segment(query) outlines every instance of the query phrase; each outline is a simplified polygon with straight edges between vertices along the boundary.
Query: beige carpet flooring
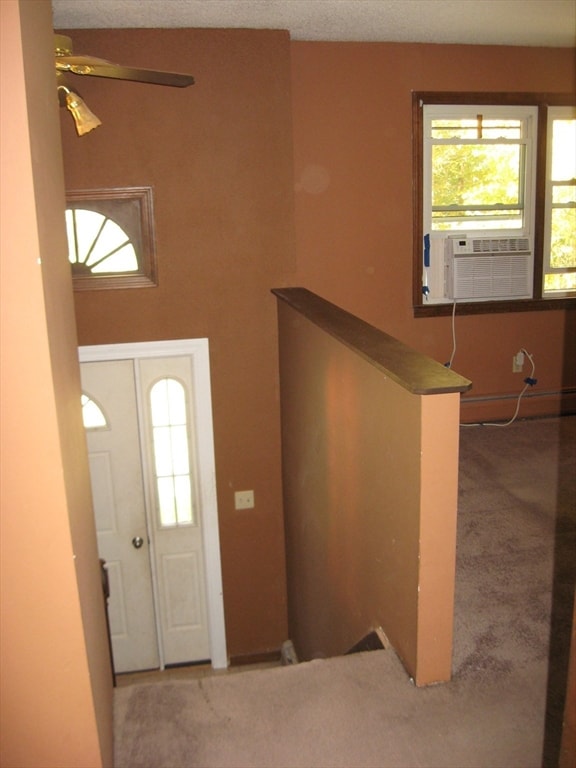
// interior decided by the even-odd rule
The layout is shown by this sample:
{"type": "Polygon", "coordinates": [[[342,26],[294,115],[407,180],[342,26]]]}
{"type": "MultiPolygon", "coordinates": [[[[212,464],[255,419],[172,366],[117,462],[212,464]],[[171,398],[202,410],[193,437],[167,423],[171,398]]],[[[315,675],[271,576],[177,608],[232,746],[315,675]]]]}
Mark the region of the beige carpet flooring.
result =
{"type": "Polygon", "coordinates": [[[576,417],[517,422],[508,427],[462,428],[453,676],[450,683],[417,690],[392,650],[371,652],[289,666],[183,680],[125,685],[115,690],[115,768],[315,767],[444,768],[539,768],[557,763],[575,569],[576,417]]]}

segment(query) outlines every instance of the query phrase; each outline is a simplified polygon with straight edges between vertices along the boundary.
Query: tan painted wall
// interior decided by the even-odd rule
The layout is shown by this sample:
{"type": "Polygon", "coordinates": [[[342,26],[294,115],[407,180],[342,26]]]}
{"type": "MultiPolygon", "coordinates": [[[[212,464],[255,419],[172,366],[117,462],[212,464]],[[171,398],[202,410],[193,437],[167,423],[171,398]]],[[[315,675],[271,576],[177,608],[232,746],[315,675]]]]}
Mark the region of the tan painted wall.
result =
{"type": "Polygon", "coordinates": [[[94,344],[208,336],[210,346],[217,482],[228,651],[233,656],[277,650],[287,636],[281,484],[277,346],[275,301],[269,289],[284,282],[284,272],[293,265],[293,242],[289,46],[288,33],[264,31],[174,30],[139,30],[71,31],[76,51],[90,52],[111,60],[192,73],[197,84],[185,90],[122,82],[84,79],[77,87],[104,125],[79,140],[69,115],[61,114],[66,185],[72,189],[150,184],[154,191],[159,284],[157,288],[76,293],[79,343],[94,344]],[[235,511],[234,491],[248,489],[255,490],[255,510],[235,511]]]}
{"type": "MultiPolygon", "coordinates": [[[[249,653],[275,646],[286,634],[281,513],[275,313],[269,287],[301,283],[443,361],[451,350],[447,319],[413,321],[410,311],[410,151],[409,94],[412,89],[567,90],[574,87],[574,55],[572,51],[543,49],[290,43],[289,56],[285,37],[199,32],[168,46],[159,31],[73,32],[86,51],[119,60],[193,72],[199,79],[198,95],[184,111],[176,91],[155,89],[146,95],[136,86],[83,82],[82,89],[106,124],[88,139],[78,140],[64,118],[66,177],[78,187],[141,184],[145,176],[162,190],[156,215],[162,289],[76,297],[81,344],[206,335],[212,340],[218,475],[227,613],[232,653],[249,653]],[[293,274],[289,144],[295,143],[298,274],[293,274]],[[235,513],[231,501],[234,488],[255,487],[258,508],[252,513],[235,513]],[[289,108],[290,85],[293,90],[293,113],[289,108]],[[143,117],[148,128],[136,130],[143,117]]],[[[104,764],[110,748],[110,716],[96,576],[92,564],[92,533],[85,517],[85,468],[69,458],[78,443],[76,415],[71,417],[70,443],[61,440],[67,407],[76,409],[69,354],[48,332],[55,323],[67,346],[71,327],[68,303],[54,286],[45,289],[36,262],[42,246],[38,236],[54,219],[43,206],[34,207],[32,175],[48,158],[33,155],[42,143],[42,131],[36,131],[31,155],[23,94],[18,3],[2,0],[2,88],[11,109],[2,113],[2,228],[2,698],[2,764],[50,763],[64,765],[99,764],[94,722],[98,722],[104,764]],[[35,723],[35,738],[24,743],[30,721],[35,723]],[[73,551],[81,558],[75,575],[70,562],[73,551]]],[[[462,318],[457,369],[475,381],[474,394],[514,392],[518,381],[509,374],[508,356],[521,344],[533,350],[547,387],[574,385],[574,363],[561,354],[562,339],[574,341],[574,325],[567,313],[462,318]]],[[[42,18],[32,36],[44,34],[50,23],[49,2],[29,0],[22,4],[26,23],[42,18]]],[[[48,62],[47,44],[25,39],[25,44],[48,62]]],[[[46,172],[58,184],[58,173],[48,161],[46,172]]],[[[51,186],[44,176],[44,205],[51,186]]]]}
{"type": "Polygon", "coordinates": [[[419,534],[420,551],[419,566],[418,625],[415,681],[420,684],[449,680],[451,676],[454,617],[453,599],[456,573],[456,542],[458,490],[459,424],[460,394],[422,396],[421,401],[420,529],[419,534]]]}
{"type": "Polygon", "coordinates": [[[1,24],[2,81],[1,310],[2,359],[1,490],[2,645],[1,658],[1,764],[7,768],[46,766],[78,768],[112,764],[112,688],[85,447],[79,404],[79,378],[73,304],[63,225],[64,191],[58,119],[52,65],[51,7],[41,0],[0,2],[1,24]]]}
{"type": "Polygon", "coordinates": [[[285,521],[286,528],[290,634],[302,659],[343,654],[376,627],[381,626],[419,686],[450,679],[451,669],[457,497],[459,393],[415,396],[321,328],[280,302],[279,307],[285,521]]]}
{"type": "MultiPolygon", "coordinates": [[[[449,361],[453,343],[449,318],[412,318],[412,130],[411,99],[413,90],[450,91],[568,92],[576,90],[576,54],[570,49],[374,43],[370,44],[293,42],[291,46],[295,173],[295,215],[298,249],[296,282],[322,296],[442,363],[449,361]]],[[[565,362],[562,351],[565,332],[575,341],[575,312],[554,311],[458,317],[456,325],[458,346],[453,368],[475,383],[465,398],[515,396],[522,388],[524,376],[512,373],[512,355],[523,346],[535,355],[538,385],[530,394],[576,387],[576,357],[565,362]]],[[[484,404],[462,406],[466,420],[512,417],[515,400],[498,400],[484,404]]],[[[523,402],[522,415],[553,412],[559,408],[558,396],[523,402]]]]}
{"type": "MultiPolygon", "coordinates": [[[[82,345],[208,335],[211,346],[217,476],[228,644],[231,655],[255,653],[277,647],[287,634],[281,500],[276,320],[270,287],[303,285],[443,363],[449,358],[452,344],[449,318],[412,319],[412,197],[411,91],[417,89],[566,91],[574,87],[574,51],[558,49],[425,45],[290,42],[285,34],[261,31],[185,30],[73,30],[75,49],[127,63],[193,73],[198,83],[186,91],[91,79],[81,81],[82,93],[105,124],[86,137],[77,139],[69,115],[62,114],[66,186],[80,188],[153,184],[160,284],[156,289],[76,294],[79,341],[82,345]],[[233,491],[254,488],[257,506],[252,513],[233,510],[233,491]]],[[[519,392],[519,378],[511,373],[511,356],[523,345],[534,353],[541,392],[576,385],[574,362],[563,357],[563,341],[575,326],[566,312],[551,312],[458,318],[457,371],[475,382],[470,396],[501,397],[519,392]]],[[[512,399],[466,408],[466,416],[488,418],[511,416],[512,399]]],[[[556,410],[557,397],[525,403],[521,414],[556,410]]]]}

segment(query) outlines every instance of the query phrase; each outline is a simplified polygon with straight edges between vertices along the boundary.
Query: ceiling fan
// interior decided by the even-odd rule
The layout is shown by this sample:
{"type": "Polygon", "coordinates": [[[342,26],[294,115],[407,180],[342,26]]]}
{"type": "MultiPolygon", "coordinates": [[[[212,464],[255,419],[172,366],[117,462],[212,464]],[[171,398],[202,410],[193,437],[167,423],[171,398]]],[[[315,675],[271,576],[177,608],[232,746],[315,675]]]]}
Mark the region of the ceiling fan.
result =
{"type": "Polygon", "coordinates": [[[195,83],[192,75],[123,66],[106,60],[84,55],[74,55],[71,38],[64,35],[55,35],[55,64],[57,76],[57,84],[60,104],[70,111],[74,119],[78,135],[84,135],[101,124],[100,118],[93,114],[78,93],[67,85],[66,75],[71,74],[133,81],[175,87],[186,87],[195,83]]]}

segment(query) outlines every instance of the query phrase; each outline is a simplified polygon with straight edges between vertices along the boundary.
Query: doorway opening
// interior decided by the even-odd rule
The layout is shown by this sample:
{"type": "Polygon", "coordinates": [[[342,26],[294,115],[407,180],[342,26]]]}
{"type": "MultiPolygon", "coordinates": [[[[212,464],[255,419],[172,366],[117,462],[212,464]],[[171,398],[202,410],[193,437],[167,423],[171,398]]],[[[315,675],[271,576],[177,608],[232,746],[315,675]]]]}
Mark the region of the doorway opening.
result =
{"type": "Polygon", "coordinates": [[[110,628],[116,672],[133,671],[208,660],[215,669],[228,667],[226,646],[215,473],[208,339],[183,340],[81,347],[79,355],[85,406],[98,414],[95,428],[86,430],[100,558],[106,561],[110,584],[110,628]]]}

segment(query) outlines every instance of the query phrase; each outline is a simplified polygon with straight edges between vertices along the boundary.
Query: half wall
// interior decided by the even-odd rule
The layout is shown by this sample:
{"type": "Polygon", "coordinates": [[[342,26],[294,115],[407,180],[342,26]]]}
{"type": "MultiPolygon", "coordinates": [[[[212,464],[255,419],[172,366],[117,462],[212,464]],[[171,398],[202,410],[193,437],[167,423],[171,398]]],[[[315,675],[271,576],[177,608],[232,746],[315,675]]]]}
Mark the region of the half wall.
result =
{"type": "Polygon", "coordinates": [[[418,686],[450,679],[451,669],[458,467],[458,445],[460,393],[471,387],[469,381],[303,288],[274,290],[278,296],[284,497],[287,552],[289,620],[290,635],[302,659],[343,654],[373,628],[381,626],[418,686]]]}

